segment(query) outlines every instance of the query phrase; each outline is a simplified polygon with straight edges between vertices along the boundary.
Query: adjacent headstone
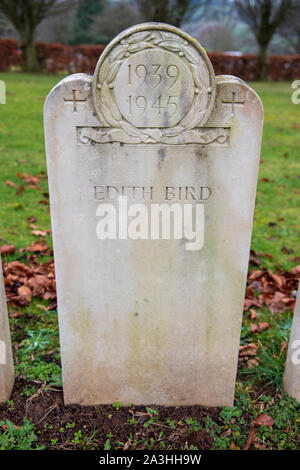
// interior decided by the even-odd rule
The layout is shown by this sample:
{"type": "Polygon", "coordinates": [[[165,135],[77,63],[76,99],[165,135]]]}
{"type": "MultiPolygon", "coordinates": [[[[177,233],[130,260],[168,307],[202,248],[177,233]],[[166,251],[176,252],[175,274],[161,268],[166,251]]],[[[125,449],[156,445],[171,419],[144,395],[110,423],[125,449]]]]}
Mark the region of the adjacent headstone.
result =
{"type": "Polygon", "coordinates": [[[1,267],[0,272],[0,402],[6,402],[10,397],[14,383],[14,368],[13,363],[11,343],[9,326],[8,319],[6,299],[3,281],[3,277],[1,259],[0,257],[0,263],[1,267]]]}
{"type": "Polygon", "coordinates": [[[199,43],[178,29],[164,24],[148,23],[128,29],[111,42],[100,58],[93,77],[79,73],[62,80],[49,94],[45,107],[45,129],[57,287],[65,403],[98,404],[118,402],[122,404],[201,405],[232,405],[234,393],[242,315],[249,255],[263,120],[263,112],[260,98],[244,81],[231,76],[215,76],[209,59],[199,43]]]}
{"type": "Polygon", "coordinates": [[[290,339],[287,359],[286,364],[284,380],[284,385],[285,391],[299,402],[300,402],[300,286],[298,289],[297,299],[294,313],[293,322],[290,339]]]}

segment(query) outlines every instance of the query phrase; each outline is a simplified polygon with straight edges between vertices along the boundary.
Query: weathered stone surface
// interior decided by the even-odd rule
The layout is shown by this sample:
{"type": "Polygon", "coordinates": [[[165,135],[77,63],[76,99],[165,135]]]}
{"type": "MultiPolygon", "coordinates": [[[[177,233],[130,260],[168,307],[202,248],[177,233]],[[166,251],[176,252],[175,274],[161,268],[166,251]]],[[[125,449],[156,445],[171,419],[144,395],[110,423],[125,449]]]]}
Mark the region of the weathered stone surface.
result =
{"type": "Polygon", "coordinates": [[[8,320],[6,300],[3,279],[2,266],[0,257],[0,263],[1,267],[0,272],[0,402],[3,402],[9,399],[10,397],[14,382],[14,370],[12,354],[10,335],[8,320]]]}
{"type": "Polygon", "coordinates": [[[252,227],[263,118],[263,111],[259,97],[246,83],[234,77],[225,76],[215,77],[210,63],[204,51],[196,41],[175,28],[157,24],[147,24],[129,29],[117,37],[102,54],[93,78],[83,74],[73,75],[61,81],[49,94],[45,107],[45,131],[55,258],[65,402],[86,404],[119,403],[178,405],[231,405],[233,401],[242,315],[252,227]],[[100,239],[105,204],[111,204],[119,216],[126,202],[133,221],[133,203],[140,203],[139,211],[150,210],[156,204],[176,204],[175,212],[189,208],[204,218],[204,235],[199,222],[198,238],[194,244],[184,218],[184,232],[180,238],[163,239],[148,228],[152,239],[145,239],[145,224],[138,240],[131,224],[127,232],[124,220],[119,222],[116,239],[100,239]]]}
{"type": "Polygon", "coordinates": [[[300,286],[298,289],[297,299],[294,314],[292,327],[287,358],[285,372],[284,381],[284,385],[285,391],[299,402],[300,402],[300,286]]]}

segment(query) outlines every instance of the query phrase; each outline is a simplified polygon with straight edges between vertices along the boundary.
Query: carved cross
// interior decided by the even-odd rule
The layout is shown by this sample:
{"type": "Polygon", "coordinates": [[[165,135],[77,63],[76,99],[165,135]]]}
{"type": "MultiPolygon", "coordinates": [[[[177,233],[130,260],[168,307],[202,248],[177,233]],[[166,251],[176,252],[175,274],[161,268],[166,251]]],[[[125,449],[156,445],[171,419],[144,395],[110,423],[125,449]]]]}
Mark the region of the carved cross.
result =
{"type": "Polygon", "coordinates": [[[73,103],[73,113],[77,113],[78,112],[77,107],[77,103],[79,103],[86,102],[86,98],[84,99],[80,99],[76,97],[76,92],[80,90],[77,90],[73,89],[72,91],[72,95],[73,95],[72,99],[68,99],[64,98],[65,103],[73,103]]]}
{"type": "Polygon", "coordinates": [[[222,103],[225,105],[230,105],[231,107],[231,116],[234,116],[235,114],[235,106],[243,106],[245,102],[246,101],[236,101],[236,92],[232,92],[232,101],[228,101],[222,100],[222,103]]]}

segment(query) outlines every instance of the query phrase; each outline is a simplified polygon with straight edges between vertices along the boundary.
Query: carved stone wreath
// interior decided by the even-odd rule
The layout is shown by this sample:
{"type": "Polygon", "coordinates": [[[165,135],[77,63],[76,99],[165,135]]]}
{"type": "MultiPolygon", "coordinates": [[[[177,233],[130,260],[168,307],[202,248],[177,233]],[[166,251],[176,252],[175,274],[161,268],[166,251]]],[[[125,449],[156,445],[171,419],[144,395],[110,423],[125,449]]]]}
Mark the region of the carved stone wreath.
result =
{"type": "Polygon", "coordinates": [[[195,46],[191,44],[186,35],[175,28],[162,25],[152,26],[150,30],[148,25],[144,25],[147,30],[135,32],[122,38],[109,50],[104,59],[100,59],[96,68],[93,89],[95,107],[101,123],[106,127],[98,131],[98,140],[102,135],[104,142],[115,141],[131,143],[168,143],[169,138],[173,143],[180,143],[197,142],[197,136],[200,132],[196,128],[204,125],[211,113],[215,97],[215,77],[210,63],[200,45],[195,46]],[[128,122],[120,112],[115,100],[113,83],[124,60],[135,53],[152,49],[167,51],[177,54],[189,66],[194,82],[194,95],[191,108],[176,126],[165,128],[140,128],[128,122]],[[176,33],[168,31],[176,29],[176,33]],[[160,28],[169,28],[165,31],[160,28]]]}

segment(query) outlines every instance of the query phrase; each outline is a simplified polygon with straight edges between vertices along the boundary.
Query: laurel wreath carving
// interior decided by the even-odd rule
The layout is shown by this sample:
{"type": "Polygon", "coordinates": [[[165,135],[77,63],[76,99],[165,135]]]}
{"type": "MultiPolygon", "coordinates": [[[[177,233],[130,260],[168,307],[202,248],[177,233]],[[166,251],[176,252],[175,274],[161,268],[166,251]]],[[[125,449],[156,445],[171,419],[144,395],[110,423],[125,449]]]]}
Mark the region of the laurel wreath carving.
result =
{"type": "Polygon", "coordinates": [[[99,116],[104,125],[115,128],[120,128],[130,136],[140,140],[143,143],[159,143],[163,138],[178,136],[184,132],[193,129],[199,125],[207,111],[210,88],[210,77],[208,69],[203,59],[192,45],[186,40],[171,32],[157,31],[144,31],[135,33],[120,42],[111,52],[102,65],[99,72],[97,85],[98,93],[101,104],[98,108],[99,116]],[[152,128],[142,129],[138,128],[124,119],[115,101],[113,89],[113,82],[119,70],[124,58],[136,53],[151,48],[157,48],[179,54],[180,58],[185,58],[189,63],[193,78],[195,87],[195,92],[191,108],[188,112],[176,126],[162,129],[156,128],[152,128]]]}

